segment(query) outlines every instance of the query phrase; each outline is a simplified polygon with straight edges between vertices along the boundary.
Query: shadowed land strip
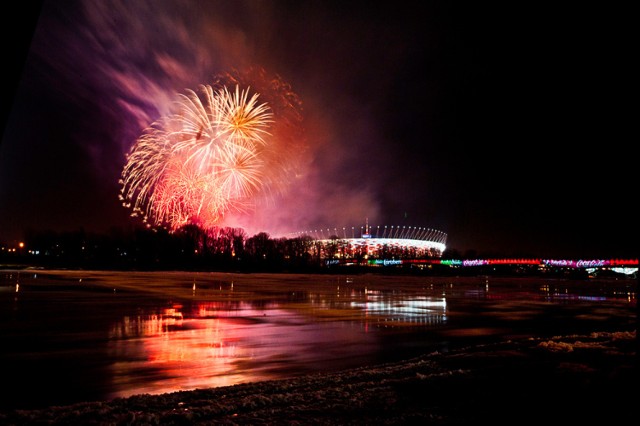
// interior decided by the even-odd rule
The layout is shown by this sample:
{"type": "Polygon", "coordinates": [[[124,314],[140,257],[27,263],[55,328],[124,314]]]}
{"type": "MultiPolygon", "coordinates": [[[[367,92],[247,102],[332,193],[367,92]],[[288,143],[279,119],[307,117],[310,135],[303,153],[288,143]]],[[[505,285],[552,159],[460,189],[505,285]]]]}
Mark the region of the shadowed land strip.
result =
{"type": "Polygon", "coordinates": [[[269,424],[341,425],[352,424],[476,424],[480,421],[499,423],[512,423],[549,420],[578,422],[583,421],[613,423],[634,417],[637,380],[636,353],[636,330],[561,336],[545,339],[524,339],[471,347],[446,353],[433,353],[401,362],[360,368],[339,373],[311,375],[292,379],[268,381],[158,395],[139,395],[102,402],[90,402],[38,410],[17,410],[0,412],[0,423],[7,425],[40,424],[92,425],[269,424]]]}

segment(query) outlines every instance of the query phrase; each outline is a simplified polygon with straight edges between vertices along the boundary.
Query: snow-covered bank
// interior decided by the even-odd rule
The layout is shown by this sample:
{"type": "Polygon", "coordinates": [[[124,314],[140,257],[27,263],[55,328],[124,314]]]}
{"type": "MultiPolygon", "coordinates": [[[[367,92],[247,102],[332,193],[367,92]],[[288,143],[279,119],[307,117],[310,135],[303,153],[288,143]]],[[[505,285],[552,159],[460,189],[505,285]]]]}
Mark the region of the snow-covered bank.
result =
{"type": "Polygon", "coordinates": [[[506,341],[489,345],[481,345],[447,353],[434,353],[397,363],[366,367],[333,374],[312,375],[293,379],[268,381],[158,395],[141,395],[102,402],[90,402],[38,410],[5,411],[0,413],[0,423],[4,425],[46,424],[91,425],[266,424],[282,425],[407,424],[476,424],[484,422],[511,424],[566,421],[610,424],[637,417],[637,338],[634,330],[506,341]]]}

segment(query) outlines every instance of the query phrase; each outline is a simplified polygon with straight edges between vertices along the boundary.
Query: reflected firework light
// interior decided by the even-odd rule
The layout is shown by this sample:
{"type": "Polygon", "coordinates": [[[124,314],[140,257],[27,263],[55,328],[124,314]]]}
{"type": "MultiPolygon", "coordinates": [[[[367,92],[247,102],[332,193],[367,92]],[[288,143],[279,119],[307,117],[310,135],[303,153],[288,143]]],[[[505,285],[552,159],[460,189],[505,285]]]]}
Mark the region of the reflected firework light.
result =
{"type": "Polygon", "coordinates": [[[164,227],[172,231],[189,224],[208,229],[229,225],[227,218],[232,215],[234,226],[242,222],[241,217],[250,217],[257,207],[286,192],[299,174],[300,162],[305,149],[302,125],[301,104],[290,86],[277,77],[267,78],[264,71],[252,69],[244,73],[236,72],[217,76],[212,85],[201,85],[199,93],[192,90],[178,96],[175,110],[150,125],[137,140],[129,152],[120,179],[121,190],[120,197],[124,206],[132,210],[132,216],[140,216],[149,227],[164,227]]]}

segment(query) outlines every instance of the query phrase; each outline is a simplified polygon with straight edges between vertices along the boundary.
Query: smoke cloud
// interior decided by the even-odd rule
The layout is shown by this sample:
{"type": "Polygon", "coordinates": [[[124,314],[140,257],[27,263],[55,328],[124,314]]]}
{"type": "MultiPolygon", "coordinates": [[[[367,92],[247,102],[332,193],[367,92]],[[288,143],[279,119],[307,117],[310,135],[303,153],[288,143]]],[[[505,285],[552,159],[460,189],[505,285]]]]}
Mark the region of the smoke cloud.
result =
{"type": "Polygon", "coordinates": [[[44,64],[39,76],[52,95],[76,106],[72,114],[87,110],[86,117],[73,117],[78,121],[84,118],[90,122],[78,123],[73,139],[91,158],[93,169],[101,181],[116,183],[127,154],[142,131],[154,121],[171,112],[178,93],[211,83],[215,75],[250,68],[260,68],[289,82],[302,103],[305,150],[302,165],[288,190],[258,205],[253,215],[228,216],[224,225],[244,227],[250,234],[263,231],[277,235],[325,226],[359,225],[367,219],[376,221],[379,211],[371,172],[356,172],[366,161],[362,160],[363,147],[374,142],[366,115],[367,106],[358,105],[344,92],[339,93],[327,83],[326,69],[318,71],[316,59],[307,57],[305,52],[291,50],[288,28],[284,22],[280,2],[272,2],[108,1],[79,1],[75,8],[62,7],[55,2],[45,4],[32,47],[32,55],[44,64]]]}

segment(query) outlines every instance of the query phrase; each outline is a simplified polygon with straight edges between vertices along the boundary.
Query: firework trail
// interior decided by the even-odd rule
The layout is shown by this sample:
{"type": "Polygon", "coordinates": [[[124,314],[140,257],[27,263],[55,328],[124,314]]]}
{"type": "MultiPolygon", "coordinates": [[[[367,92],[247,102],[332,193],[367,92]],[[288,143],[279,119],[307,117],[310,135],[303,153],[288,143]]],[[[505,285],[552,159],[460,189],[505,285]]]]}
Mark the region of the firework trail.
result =
{"type": "Polygon", "coordinates": [[[194,224],[206,230],[223,226],[228,215],[250,215],[259,205],[286,191],[294,182],[304,148],[304,141],[301,135],[300,103],[290,87],[278,78],[266,79],[263,71],[251,70],[242,74],[238,73],[219,76],[212,85],[201,85],[199,93],[189,90],[177,96],[176,111],[156,121],[146,129],[129,151],[120,179],[121,189],[120,197],[124,206],[132,210],[132,216],[140,216],[149,227],[165,227],[173,231],[185,225],[194,224]]]}

